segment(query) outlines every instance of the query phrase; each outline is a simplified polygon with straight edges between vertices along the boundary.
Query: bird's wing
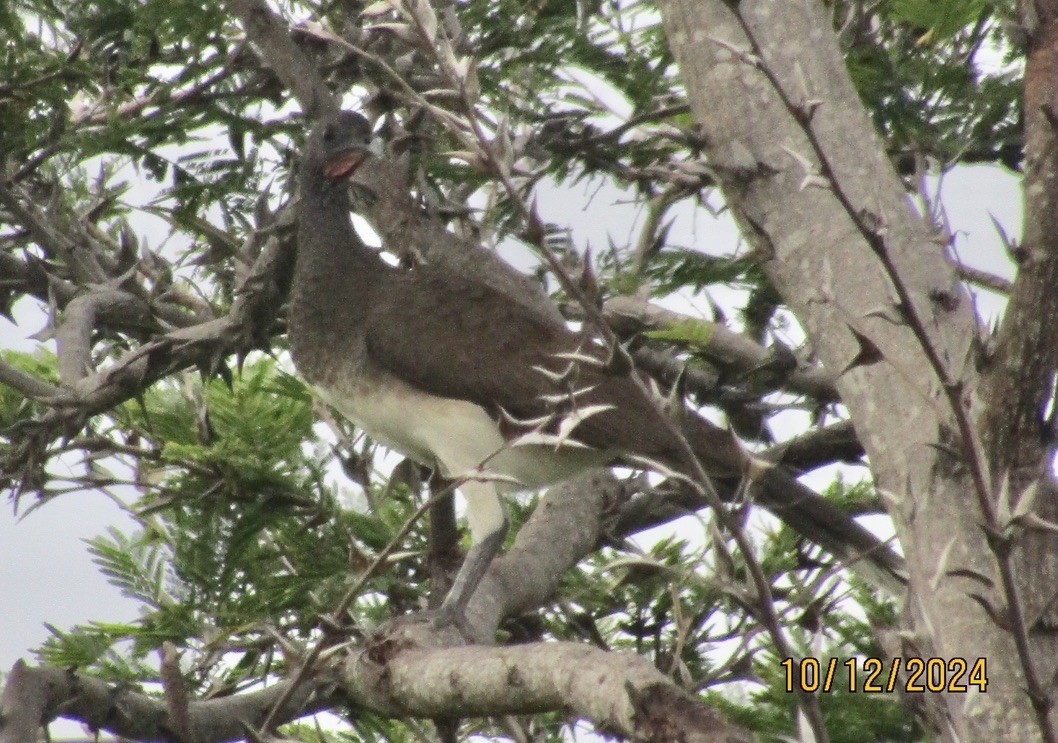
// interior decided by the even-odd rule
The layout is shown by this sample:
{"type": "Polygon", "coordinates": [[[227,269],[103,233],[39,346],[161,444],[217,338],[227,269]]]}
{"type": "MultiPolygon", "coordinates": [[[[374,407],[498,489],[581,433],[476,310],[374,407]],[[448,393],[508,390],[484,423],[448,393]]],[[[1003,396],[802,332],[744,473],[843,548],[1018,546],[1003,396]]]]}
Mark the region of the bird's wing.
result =
{"type": "Polygon", "coordinates": [[[502,410],[519,417],[534,417],[544,413],[547,397],[560,390],[547,371],[561,372],[562,362],[552,354],[576,350],[580,338],[562,324],[547,321],[491,287],[459,276],[438,274],[423,268],[393,276],[385,293],[378,295],[366,328],[366,343],[370,361],[419,389],[435,396],[471,401],[492,412],[502,410]]]}
{"type": "MultiPolygon", "coordinates": [[[[660,417],[654,403],[628,372],[612,373],[597,361],[605,356],[604,349],[562,324],[541,317],[500,292],[474,280],[424,271],[396,275],[388,293],[378,297],[367,327],[366,340],[369,357],[375,364],[428,394],[474,402],[509,426],[509,435],[532,430],[544,418],[541,431],[571,438],[594,448],[646,457],[670,465],[683,460],[682,448],[671,426],[660,417]],[[515,425],[511,418],[529,425],[515,425]]],[[[728,475],[739,472],[744,455],[733,436],[690,413],[698,425],[684,425],[702,464],[712,473],[728,475]]]]}
{"type": "MultiPolygon", "coordinates": [[[[495,289],[458,277],[440,277],[412,272],[393,282],[388,295],[378,297],[366,329],[367,350],[373,363],[429,394],[473,402],[494,413],[502,409],[509,414],[528,419],[551,412],[545,398],[567,388],[539,369],[562,370],[567,361],[554,355],[587,350],[587,356],[602,356],[600,349],[584,348],[584,339],[561,324],[540,317],[495,289]]],[[[596,448],[644,456],[683,470],[682,449],[650,400],[629,374],[613,374],[590,364],[581,364],[576,385],[592,390],[576,398],[578,407],[614,406],[585,420],[574,431],[573,438],[596,448]]],[[[781,468],[766,470],[761,489],[763,503],[804,535],[869,573],[877,567],[887,587],[898,586],[903,559],[825,498],[802,485],[781,468]]],[[[710,474],[738,479],[746,458],[734,436],[688,410],[680,423],[687,441],[703,468],[710,474]]]]}

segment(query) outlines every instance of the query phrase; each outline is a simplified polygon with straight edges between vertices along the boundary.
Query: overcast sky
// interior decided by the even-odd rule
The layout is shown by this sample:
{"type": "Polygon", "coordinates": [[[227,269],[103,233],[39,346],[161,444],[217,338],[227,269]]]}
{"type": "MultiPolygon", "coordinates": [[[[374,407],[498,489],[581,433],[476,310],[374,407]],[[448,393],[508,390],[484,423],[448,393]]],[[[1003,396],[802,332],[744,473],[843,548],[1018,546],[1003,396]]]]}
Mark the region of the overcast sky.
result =
{"type": "MultiPolygon", "coordinates": [[[[100,493],[84,492],[61,497],[19,521],[13,516],[11,503],[0,504],[0,669],[6,671],[19,658],[33,659],[29,651],[48,637],[45,622],[65,628],[91,620],[120,621],[136,618],[137,607],[103,579],[88,556],[84,540],[102,533],[109,525],[134,526],[108,497],[100,493]]],[[[1017,177],[996,167],[961,167],[946,177],[942,193],[962,261],[1009,278],[1013,269],[1000,246],[990,215],[1012,236],[1020,235],[1021,201],[1017,177]]],[[[539,208],[544,220],[570,226],[576,245],[604,248],[611,236],[616,244],[626,243],[636,227],[640,215],[624,193],[587,183],[568,189],[545,189],[539,195],[539,208]]],[[[729,219],[712,217],[706,210],[687,205],[683,209],[669,235],[670,242],[716,253],[729,251],[738,237],[729,219]]],[[[0,318],[0,346],[28,350],[34,346],[27,338],[41,329],[45,317],[25,301],[16,306],[15,325],[0,318]]],[[[978,305],[985,322],[995,317],[1002,305],[997,298],[982,292],[978,305]]],[[[78,735],[77,725],[52,726],[58,740],[78,735]]],[[[150,245],[159,245],[164,233],[147,236],[150,245]]],[[[157,230],[159,226],[144,222],[141,230],[157,230]]],[[[685,302],[682,311],[696,311],[696,307],[685,302]]]]}

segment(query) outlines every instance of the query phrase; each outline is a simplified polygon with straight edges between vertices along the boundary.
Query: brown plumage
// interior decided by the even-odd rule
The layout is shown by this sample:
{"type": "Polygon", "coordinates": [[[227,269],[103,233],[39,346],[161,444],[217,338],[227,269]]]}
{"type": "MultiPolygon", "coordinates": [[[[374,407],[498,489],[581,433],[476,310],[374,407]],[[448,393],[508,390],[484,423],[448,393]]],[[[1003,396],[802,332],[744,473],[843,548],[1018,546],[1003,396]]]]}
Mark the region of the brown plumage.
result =
{"type": "MultiPolygon", "coordinates": [[[[627,456],[649,459],[690,474],[680,441],[629,372],[616,373],[604,364],[577,362],[570,354],[602,359],[601,346],[550,317],[541,316],[491,286],[426,265],[408,269],[393,268],[363,244],[350,225],[346,177],[364,155],[371,132],[365,119],[347,112],[320,124],[312,133],[302,161],[297,258],[290,325],[290,345],[298,369],[332,403],[371,434],[425,464],[439,466],[449,477],[466,473],[487,458],[490,467],[534,487],[558,480],[584,467],[627,456]],[[493,448],[530,430],[555,433],[572,411],[597,411],[576,425],[569,436],[589,449],[546,446],[515,447],[493,458],[493,448]]],[[[845,560],[858,560],[892,587],[903,561],[853,520],[781,469],[756,467],[758,499],[803,534],[845,560]]],[[[475,542],[489,545],[470,554],[446,608],[460,612],[503,537],[505,522],[489,502],[511,487],[493,483],[466,483],[464,487],[475,542]],[[475,517],[475,508],[490,515],[475,517]]],[[[687,411],[681,425],[704,471],[721,478],[739,478],[751,462],[732,434],[687,411]]]]}

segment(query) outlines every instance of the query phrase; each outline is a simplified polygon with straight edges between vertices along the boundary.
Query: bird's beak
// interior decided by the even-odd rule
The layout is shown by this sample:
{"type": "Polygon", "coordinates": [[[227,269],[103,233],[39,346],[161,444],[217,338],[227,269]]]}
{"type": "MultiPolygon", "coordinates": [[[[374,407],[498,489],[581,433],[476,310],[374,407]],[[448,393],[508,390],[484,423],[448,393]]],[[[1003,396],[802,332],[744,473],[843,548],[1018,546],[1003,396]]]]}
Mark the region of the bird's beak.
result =
{"type": "Polygon", "coordinates": [[[328,179],[335,180],[351,178],[370,153],[369,148],[359,147],[351,147],[330,158],[324,166],[324,174],[328,179]]]}

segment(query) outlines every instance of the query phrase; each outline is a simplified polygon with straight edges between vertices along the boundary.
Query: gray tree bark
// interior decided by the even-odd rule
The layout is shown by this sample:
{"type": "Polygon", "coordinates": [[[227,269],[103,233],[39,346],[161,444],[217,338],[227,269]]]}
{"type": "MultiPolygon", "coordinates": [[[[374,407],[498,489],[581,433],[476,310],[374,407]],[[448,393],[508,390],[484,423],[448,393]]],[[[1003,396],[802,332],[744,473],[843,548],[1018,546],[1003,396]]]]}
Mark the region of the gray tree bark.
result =
{"type": "MultiPolygon", "coordinates": [[[[998,497],[1003,475],[985,456],[972,456],[971,437],[959,422],[974,421],[973,435],[988,443],[990,400],[979,395],[977,325],[969,299],[943,246],[913,208],[852,85],[823,6],[813,2],[667,0],[660,4],[670,45],[678,61],[709,161],[736,217],[774,285],[798,317],[848,409],[912,571],[899,651],[903,656],[987,658],[989,683],[986,695],[937,694],[923,701],[935,734],[959,740],[1034,740],[1050,725],[1049,704],[1030,699],[1034,685],[1025,673],[1049,680],[1054,664],[1048,659],[1042,672],[1025,659],[1055,656],[1052,635],[1035,633],[1024,613],[1026,596],[1056,582],[1054,537],[1014,535],[1000,546],[1010,554],[1005,563],[990,546],[981,525],[1010,526],[998,497]],[[1019,567],[1031,541],[1035,573],[1019,567]]],[[[1032,476],[1041,474],[1037,456],[1032,476]]]]}

